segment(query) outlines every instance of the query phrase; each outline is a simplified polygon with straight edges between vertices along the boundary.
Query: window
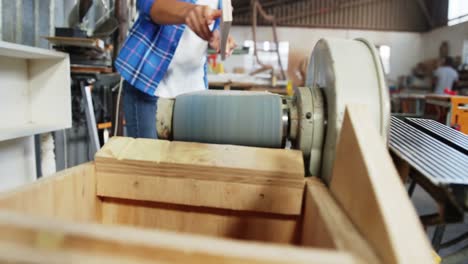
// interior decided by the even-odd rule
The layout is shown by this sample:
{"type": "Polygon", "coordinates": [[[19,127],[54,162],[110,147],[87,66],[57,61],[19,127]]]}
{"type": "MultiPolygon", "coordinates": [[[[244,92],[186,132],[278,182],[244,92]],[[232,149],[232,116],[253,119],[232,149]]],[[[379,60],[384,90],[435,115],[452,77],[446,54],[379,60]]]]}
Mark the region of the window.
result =
{"type": "Polygon", "coordinates": [[[464,22],[468,21],[468,1],[466,0],[449,0],[448,17],[448,25],[450,26],[458,24],[464,22]]]}
{"type": "MultiPolygon", "coordinates": [[[[268,65],[272,65],[276,72],[280,71],[279,70],[279,65],[277,51],[276,42],[263,41],[265,42],[257,42],[257,50],[259,58],[261,62],[268,65]]],[[[244,67],[248,73],[260,67],[257,63],[254,56],[254,42],[251,40],[245,40],[244,43],[244,47],[248,47],[249,51],[248,56],[244,56],[244,67]]],[[[280,59],[283,65],[285,71],[287,71],[288,66],[289,48],[289,42],[279,42],[279,46],[278,48],[280,56],[280,59]]]]}
{"type": "Polygon", "coordinates": [[[463,52],[463,58],[462,56],[463,60],[462,63],[464,64],[468,64],[468,40],[466,40],[464,41],[463,52]]]}
{"type": "Polygon", "coordinates": [[[385,74],[387,74],[387,76],[390,72],[390,62],[391,50],[390,46],[385,45],[377,46],[379,53],[381,59],[385,74]]]}

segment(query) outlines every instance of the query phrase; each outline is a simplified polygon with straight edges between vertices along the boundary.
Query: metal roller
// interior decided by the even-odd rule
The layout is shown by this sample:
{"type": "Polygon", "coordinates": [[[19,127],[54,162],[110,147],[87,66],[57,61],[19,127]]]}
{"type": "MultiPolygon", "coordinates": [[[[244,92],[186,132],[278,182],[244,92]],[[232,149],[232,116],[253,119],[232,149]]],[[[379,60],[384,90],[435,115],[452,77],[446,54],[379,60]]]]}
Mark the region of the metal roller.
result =
{"type": "Polygon", "coordinates": [[[277,148],[284,147],[285,140],[290,140],[293,148],[303,151],[306,173],[310,175],[321,176],[326,182],[330,182],[332,173],[331,169],[335,158],[336,147],[340,133],[346,105],[351,103],[366,105],[373,115],[373,123],[379,130],[384,140],[387,138],[390,118],[390,106],[388,92],[380,59],[373,45],[362,39],[352,40],[322,39],[317,44],[312,54],[309,66],[306,87],[297,88],[294,97],[289,98],[267,93],[231,91],[206,91],[181,95],[175,98],[175,103],[160,101],[158,107],[157,127],[159,136],[168,139],[208,143],[227,144],[277,148]]]}
{"type": "Polygon", "coordinates": [[[200,92],[190,93],[179,96],[175,102],[174,108],[173,125],[173,136],[174,140],[183,141],[191,141],[207,143],[240,145],[264,147],[277,148],[283,147],[286,137],[287,121],[283,122],[282,98],[278,95],[263,92],[225,91],[204,91],[200,92]]]}

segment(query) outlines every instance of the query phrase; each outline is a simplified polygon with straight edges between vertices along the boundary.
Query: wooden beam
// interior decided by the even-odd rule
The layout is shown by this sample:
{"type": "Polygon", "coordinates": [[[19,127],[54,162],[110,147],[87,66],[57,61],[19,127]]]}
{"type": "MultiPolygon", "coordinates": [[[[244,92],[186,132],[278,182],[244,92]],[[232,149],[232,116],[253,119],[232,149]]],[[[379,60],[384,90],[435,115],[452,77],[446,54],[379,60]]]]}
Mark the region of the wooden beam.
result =
{"type": "Polygon", "coordinates": [[[395,168],[387,149],[378,132],[372,125],[370,114],[365,106],[353,105],[347,107],[337,151],[330,187],[332,194],[359,231],[372,246],[384,263],[433,263],[430,245],[418,217],[395,168]]]}
{"type": "Polygon", "coordinates": [[[51,217],[55,217],[59,219],[68,220],[79,222],[98,221],[100,210],[100,202],[96,195],[95,173],[94,164],[88,163],[58,173],[53,176],[46,177],[28,185],[20,187],[11,191],[5,192],[0,195],[0,208],[16,211],[27,215],[51,217]]]}
{"type": "Polygon", "coordinates": [[[142,139],[120,138],[113,137],[96,155],[97,184],[97,192],[99,196],[207,207],[246,211],[254,211],[294,215],[300,215],[304,185],[303,159],[301,152],[288,150],[255,148],[247,147],[205,144],[142,139]]]}
{"type": "Polygon", "coordinates": [[[30,219],[10,212],[0,211],[0,261],[11,263],[69,263],[72,259],[79,263],[134,263],[250,263],[254,264],[273,263],[305,263],[342,264],[358,263],[353,256],[345,252],[327,250],[305,249],[219,239],[157,231],[142,230],[120,227],[106,227],[101,225],[87,224],[68,224],[58,221],[46,219],[30,219]]]}
{"type": "Polygon", "coordinates": [[[407,162],[396,155],[391,155],[393,162],[403,183],[406,183],[408,180],[410,176],[410,171],[411,169],[408,163],[407,162]]]}
{"type": "Polygon", "coordinates": [[[303,226],[302,235],[302,245],[317,248],[323,248],[336,249],[340,251],[346,251],[352,253],[366,263],[382,263],[370,245],[361,235],[348,217],[339,206],[331,195],[328,188],[316,177],[307,180],[304,201],[303,226]]]}

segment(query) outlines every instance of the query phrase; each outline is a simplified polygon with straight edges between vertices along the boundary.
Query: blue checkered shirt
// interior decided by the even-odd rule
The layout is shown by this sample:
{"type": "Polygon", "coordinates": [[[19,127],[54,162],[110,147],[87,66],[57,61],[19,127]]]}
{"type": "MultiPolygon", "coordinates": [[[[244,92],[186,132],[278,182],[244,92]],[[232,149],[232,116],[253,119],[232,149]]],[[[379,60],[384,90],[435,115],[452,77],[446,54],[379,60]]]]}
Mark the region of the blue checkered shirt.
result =
{"type": "MultiPolygon", "coordinates": [[[[138,89],[150,95],[154,94],[160,82],[164,77],[172,59],[182,35],[185,29],[185,25],[160,25],[155,23],[151,20],[150,13],[151,8],[155,0],[137,0],[137,9],[139,12],[139,17],[131,29],[128,36],[121,49],[115,63],[116,68],[125,80],[138,89]]],[[[207,66],[205,62],[205,85],[207,86],[206,70],[207,66]]],[[[197,0],[181,0],[185,2],[194,3],[197,0]]]]}

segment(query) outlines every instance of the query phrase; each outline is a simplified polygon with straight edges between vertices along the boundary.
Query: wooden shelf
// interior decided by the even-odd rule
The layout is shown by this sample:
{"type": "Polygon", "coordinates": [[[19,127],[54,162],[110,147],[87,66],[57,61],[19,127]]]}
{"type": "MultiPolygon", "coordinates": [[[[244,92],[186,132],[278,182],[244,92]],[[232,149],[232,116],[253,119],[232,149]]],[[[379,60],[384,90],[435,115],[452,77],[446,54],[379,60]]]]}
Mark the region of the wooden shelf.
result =
{"type": "Polygon", "coordinates": [[[0,126],[0,141],[33,135],[71,127],[71,105],[70,82],[70,66],[68,54],[49,50],[31,47],[0,41],[0,79],[2,84],[0,88],[0,108],[2,115],[0,126]]]}
{"type": "Polygon", "coordinates": [[[32,123],[28,124],[20,125],[14,127],[0,128],[0,141],[24,137],[48,132],[60,130],[64,128],[63,126],[56,124],[41,124],[32,123]]]}

